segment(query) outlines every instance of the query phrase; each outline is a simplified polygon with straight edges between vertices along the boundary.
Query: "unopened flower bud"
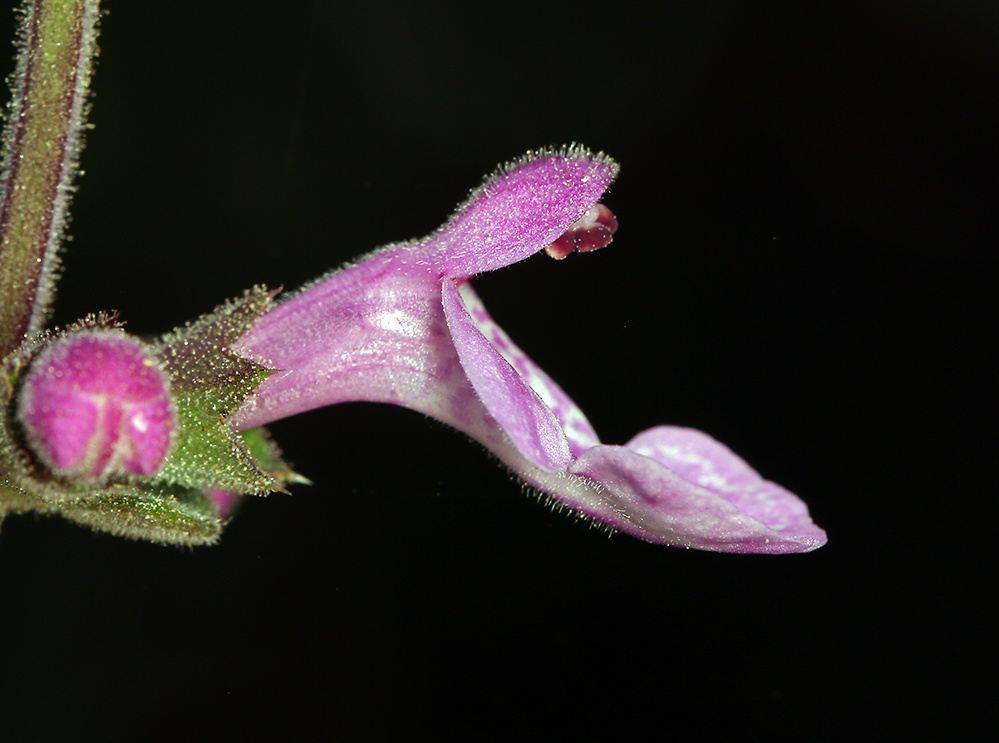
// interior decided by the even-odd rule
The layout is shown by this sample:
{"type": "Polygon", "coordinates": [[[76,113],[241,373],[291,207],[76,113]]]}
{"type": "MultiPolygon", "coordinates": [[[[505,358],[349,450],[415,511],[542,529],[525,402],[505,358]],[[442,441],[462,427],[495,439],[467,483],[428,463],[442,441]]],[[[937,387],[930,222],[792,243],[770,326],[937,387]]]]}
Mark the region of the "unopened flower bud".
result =
{"type": "Polygon", "coordinates": [[[147,476],[154,474],[168,453],[176,424],[169,380],[154,357],[141,342],[119,330],[93,330],[65,336],[56,340],[35,359],[25,375],[17,406],[17,415],[34,455],[55,473],[84,482],[99,482],[111,477],[132,475],[147,476]]]}

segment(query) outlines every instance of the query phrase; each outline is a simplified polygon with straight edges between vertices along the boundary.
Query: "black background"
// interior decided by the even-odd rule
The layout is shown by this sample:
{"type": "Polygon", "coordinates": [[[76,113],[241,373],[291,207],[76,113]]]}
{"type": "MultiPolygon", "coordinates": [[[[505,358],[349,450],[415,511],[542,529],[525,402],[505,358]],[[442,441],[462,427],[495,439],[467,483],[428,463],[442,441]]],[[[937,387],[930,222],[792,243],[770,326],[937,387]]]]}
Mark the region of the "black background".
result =
{"type": "Polygon", "coordinates": [[[358,403],[316,411],[271,427],[289,457],[316,485],[247,503],[215,549],[179,550],[101,536],[55,519],[9,517],[0,536],[0,733],[3,740],[402,739],[447,735],[507,740],[649,735],[709,739],[958,732],[981,716],[991,674],[995,478],[986,474],[995,332],[988,252],[999,244],[999,10],[992,2],[665,2],[658,8],[605,4],[370,2],[362,8],[329,2],[115,2],[104,20],[93,113],[55,322],[115,307],[136,333],[162,333],[255,283],[291,288],[376,245],[430,233],[495,164],[546,144],[580,142],[618,158],[623,172],[605,199],[622,223],[611,249],[557,263],[540,256],[475,281],[494,318],[581,404],[604,441],[620,444],[649,426],[667,422],[704,429],[806,500],[831,542],[816,553],[789,557],[733,556],[663,548],[589,529],[528,499],[478,446],[408,410],[358,403]]]}

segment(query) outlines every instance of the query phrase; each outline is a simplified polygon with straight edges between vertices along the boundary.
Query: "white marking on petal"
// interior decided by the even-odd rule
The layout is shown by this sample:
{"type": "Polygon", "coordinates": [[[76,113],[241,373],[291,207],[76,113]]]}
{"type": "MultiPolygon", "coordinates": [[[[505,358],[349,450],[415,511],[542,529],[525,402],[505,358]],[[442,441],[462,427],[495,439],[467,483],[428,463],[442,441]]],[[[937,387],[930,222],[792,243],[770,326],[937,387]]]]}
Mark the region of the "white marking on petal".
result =
{"type": "Polygon", "coordinates": [[[551,410],[563,428],[573,454],[577,456],[600,442],[590,423],[577,405],[541,368],[530,359],[491,318],[482,303],[469,284],[464,283],[459,288],[470,316],[477,327],[496,349],[518,372],[525,381],[551,410]]]}
{"type": "Polygon", "coordinates": [[[420,330],[418,321],[410,314],[398,309],[394,309],[377,313],[371,318],[371,322],[378,327],[385,330],[406,335],[412,335],[420,330]]]}
{"type": "Polygon", "coordinates": [[[132,416],[130,423],[134,429],[141,433],[145,433],[149,427],[149,422],[140,411],[132,416]]]}

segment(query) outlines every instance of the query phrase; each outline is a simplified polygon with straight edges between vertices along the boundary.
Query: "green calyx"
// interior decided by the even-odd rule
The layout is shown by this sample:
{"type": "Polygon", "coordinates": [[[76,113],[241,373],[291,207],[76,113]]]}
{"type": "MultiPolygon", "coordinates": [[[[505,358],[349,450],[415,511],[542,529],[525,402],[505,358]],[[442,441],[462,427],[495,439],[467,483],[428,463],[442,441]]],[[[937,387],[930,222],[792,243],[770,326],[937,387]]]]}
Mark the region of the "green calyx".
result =
{"type": "Polygon", "coordinates": [[[154,478],[154,482],[169,483],[198,488],[216,488],[243,493],[262,494],[275,489],[275,480],[259,468],[241,438],[234,434],[228,423],[240,405],[270,374],[270,370],[252,360],[235,354],[229,348],[259,315],[271,305],[271,295],[260,287],[247,292],[240,300],[227,303],[215,311],[165,336],[155,348],[170,378],[180,426],[174,448],[154,478]]]}

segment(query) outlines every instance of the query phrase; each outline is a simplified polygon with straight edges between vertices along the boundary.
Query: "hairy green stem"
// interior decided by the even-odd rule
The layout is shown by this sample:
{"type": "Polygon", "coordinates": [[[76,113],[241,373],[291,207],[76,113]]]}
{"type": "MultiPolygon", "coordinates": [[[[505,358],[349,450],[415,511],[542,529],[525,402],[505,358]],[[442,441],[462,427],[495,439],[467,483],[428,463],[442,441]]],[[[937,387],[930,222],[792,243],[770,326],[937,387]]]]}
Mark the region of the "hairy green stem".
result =
{"type": "Polygon", "coordinates": [[[13,96],[4,141],[3,171],[0,195],[0,359],[18,347],[27,335],[43,329],[58,269],[58,248],[64,233],[73,178],[82,146],[87,93],[96,45],[99,0],[25,0],[22,7],[16,71],[11,79],[13,96]]]}

